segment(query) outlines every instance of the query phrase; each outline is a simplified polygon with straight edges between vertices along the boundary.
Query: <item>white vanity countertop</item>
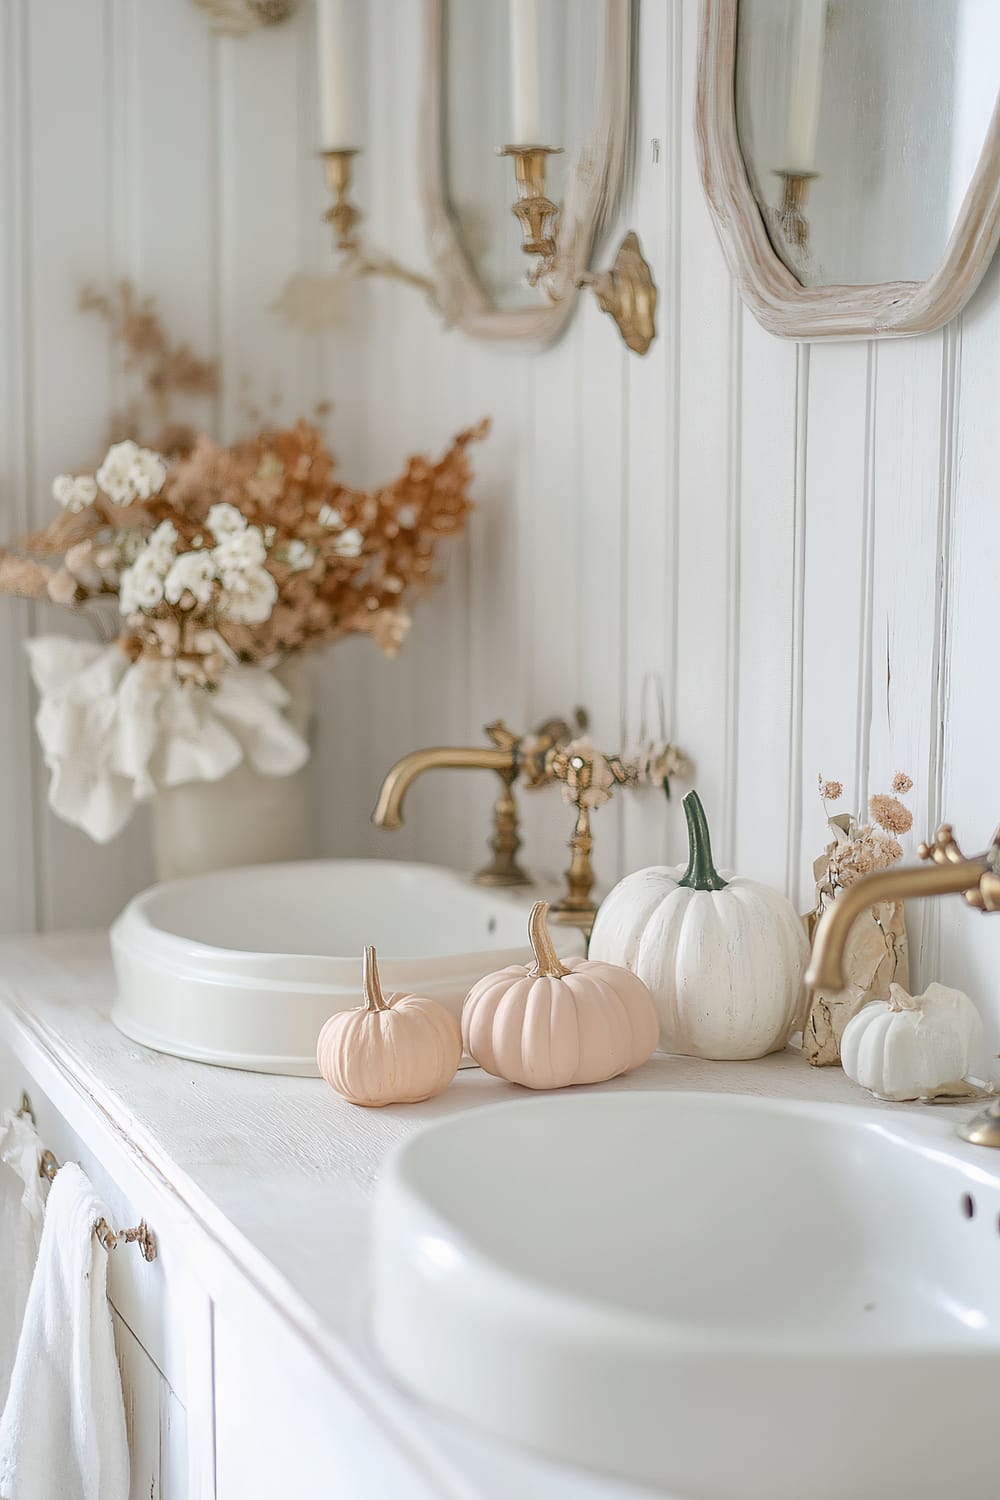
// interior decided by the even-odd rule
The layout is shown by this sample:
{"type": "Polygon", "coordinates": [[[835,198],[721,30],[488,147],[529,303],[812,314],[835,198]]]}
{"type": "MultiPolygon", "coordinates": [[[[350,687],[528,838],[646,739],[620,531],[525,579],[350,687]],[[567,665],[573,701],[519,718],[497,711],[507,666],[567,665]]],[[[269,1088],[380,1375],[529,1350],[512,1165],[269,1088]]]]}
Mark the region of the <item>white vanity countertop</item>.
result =
{"type": "MultiPolygon", "coordinates": [[[[106,934],[61,934],[0,942],[0,1022],[22,1026],[51,1053],[118,1126],[203,1227],[321,1357],[378,1414],[385,1430],[434,1478],[442,1500],[637,1500],[645,1491],[526,1457],[429,1412],[397,1390],[374,1356],[367,1329],[372,1196],[383,1156],[392,1145],[429,1120],[479,1105],[525,1097],[525,1092],[473,1069],[463,1070],[443,1096],[422,1105],[369,1110],[347,1105],[320,1080],[276,1077],[203,1066],[147,1051],[126,1039],[107,1020],[115,985],[106,934]]],[[[635,1072],[600,1088],[732,1092],[828,1102],[874,1103],[838,1069],[812,1070],[793,1051],[752,1063],[711,1063],[689,1058],[657,1057],[635,1072]]],[[[952,1127],[981,1105],[932,1110],[952,1127]]],[[[918,1107],[884,1105],[891,1112],[918,1107]]]]}

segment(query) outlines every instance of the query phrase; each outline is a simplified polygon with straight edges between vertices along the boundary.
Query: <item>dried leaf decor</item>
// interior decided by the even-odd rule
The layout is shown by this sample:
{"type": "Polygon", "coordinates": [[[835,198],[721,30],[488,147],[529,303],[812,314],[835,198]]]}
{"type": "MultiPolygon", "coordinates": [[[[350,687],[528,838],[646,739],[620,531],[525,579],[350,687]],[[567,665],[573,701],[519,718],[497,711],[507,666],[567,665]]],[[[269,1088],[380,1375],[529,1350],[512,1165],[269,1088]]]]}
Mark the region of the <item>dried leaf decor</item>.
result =
{"type": "MultiPolygon", "coordinates": [[[[884,997],[891,982],[908,983],[908,955],[903,902],[877,904],[851,929],[845,951],[846,988],[838,994],[813,994],[803,1028],[803,1051],[813,1066],[839,1065],[841,1037],[849,1021],[868,1000],[884,997]]],[[[840,892],[868,874],[891,867],[904,857],[897,835],[905,835],[912,826],[912,812],[898,799],[913,788],[912,778],[898,771],[892,781],[892,794],[874,794],[869,801],[870,822],[863,823],[850,812],[827,817],[832,840],[815,862],[816,904],[809,918],[811,931],[840,892]]],[[[819,794],[824,804],[838,801],[843,794],[843,784],[819,777],[819,794]]]]}
{"type": "Polygon", "coordinates": [[[263,26],[279,24],[288,18],[294,9],[295,0],[195,0],[195,4],[213,20],[212,28],[217,34],[236,37],[245,36],[263,26]]]}
{"type": "Polygon", "coordinates": [[[175,410],[178,399],[193,399],[216,396],[219,388],[218,363],[196,354],[187,342],[173,342],[152,297],[140,298],[128,279],[120,281],[109,295],[85,285],[80,294],[79,310],[97,314],[106,324],[113,345],[121,351],[121,370],[134,377],[137,389],[124,408],[112,414],[107,439],[113,443],[129,436],[170,457],[191,450],[198,432],[195,426],[179,417],[175,410]]]}

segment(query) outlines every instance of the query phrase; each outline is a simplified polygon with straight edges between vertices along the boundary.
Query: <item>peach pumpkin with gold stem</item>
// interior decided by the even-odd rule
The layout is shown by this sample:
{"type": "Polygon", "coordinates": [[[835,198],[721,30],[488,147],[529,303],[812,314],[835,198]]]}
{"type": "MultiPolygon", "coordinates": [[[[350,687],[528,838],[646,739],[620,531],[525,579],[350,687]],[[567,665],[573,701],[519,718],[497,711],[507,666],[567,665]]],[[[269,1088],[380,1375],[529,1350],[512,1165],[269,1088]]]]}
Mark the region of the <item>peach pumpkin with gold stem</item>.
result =
{"type": "Polygon", "coordinates": [[[462,1030],[465,1049],[486,1072],[532,1089],[546,1089],[601,1082],[635,1068],[648,1059],[657,1044],[659,1025],[655,1004],[645,984],[625,968],[579,958],[560,962],[546,924],[547,902],[537,902],[529,916],[529,937],[535,961],[533,966],[514,965],[488,975],[471,989],[463,1007],[462,1030]]]}
{"type": "Polygon", "coordinates": [[[391,996],[387,1002],[381,988],[375,947],[367,946],[363,958],[363,1006],[331,1015],[321,1030],[317,1046],[317,1061],[325,1081],[351,1103],[370,1107],[419,1102],[438,1095],[453,1080],[462,1056],[461,1029],[457,1018],[436,1000],[412,995],[391,996]]]}

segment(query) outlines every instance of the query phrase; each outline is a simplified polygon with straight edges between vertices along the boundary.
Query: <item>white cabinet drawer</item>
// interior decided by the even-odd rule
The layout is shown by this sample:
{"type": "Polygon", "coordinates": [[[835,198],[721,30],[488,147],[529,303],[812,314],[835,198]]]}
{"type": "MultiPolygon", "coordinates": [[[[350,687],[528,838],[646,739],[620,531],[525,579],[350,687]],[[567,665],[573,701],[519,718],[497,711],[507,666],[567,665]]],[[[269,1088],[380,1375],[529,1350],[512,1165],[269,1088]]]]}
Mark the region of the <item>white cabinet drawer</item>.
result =
{"type": "Polygon", "coordinates": [[[327,1369],[302,1338],[264,1298],[241,1293],[215,1312],[216,1470],[217,1500],[273,1500],[278,1497],[321,1497],[325,1500],[444,1500],[455,1493],[420,1458],[387,1434],[380,1416],[327,1369]]]}

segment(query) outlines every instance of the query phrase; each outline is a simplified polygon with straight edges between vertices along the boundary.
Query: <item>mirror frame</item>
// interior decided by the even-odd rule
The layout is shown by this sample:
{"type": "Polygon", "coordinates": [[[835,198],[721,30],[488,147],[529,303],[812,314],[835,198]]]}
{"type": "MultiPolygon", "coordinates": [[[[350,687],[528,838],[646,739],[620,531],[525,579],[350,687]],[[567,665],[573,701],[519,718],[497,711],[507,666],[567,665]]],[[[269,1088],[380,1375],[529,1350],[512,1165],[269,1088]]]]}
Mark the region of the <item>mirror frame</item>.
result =
{"type": "Polygon", "coordinates": [[[980,158],[940,263],[929,279],[854,286],[804,287],[773,249],[751,185],[738,138],[735,103],[738,0],[702,0],[695,121],[697,150],[702,183],[728,265],[749,308],[768,332],[791,339],[896,337],[930,332],[956,316],[979,284],[1000,239],[1000,96],[995,107],[980,158]]]}
{"type": "MultiPolygon", "coordinates": [[[[538,306],[506,310],[495,308],[484,289],[448,205],[443,142],[444,90],[443,48],[446,0],[424,0],[424,85],[420,124],[420,180],[428,247],[439,302],[448,323],[474,338],[505,341],[528,340],[542,346],[553,341],[565,328],[578,298],[577,280],[589,269],[591,256],[602,233],[612,219],[625,182],[631,147],[633,0],[604,0],[603,57],[599,107],[592,138],[605,141],[603,160],[591,167],[584,152],[572,169],[557,228],[557,269],[547,281],[551,297],[540,288],[538,306]]],[[[521,230],[512,212],[509,231],[520,239],[521,230]]],[[[515,200],[514,176],[510,171],[510,202],[515,200]]]]}

